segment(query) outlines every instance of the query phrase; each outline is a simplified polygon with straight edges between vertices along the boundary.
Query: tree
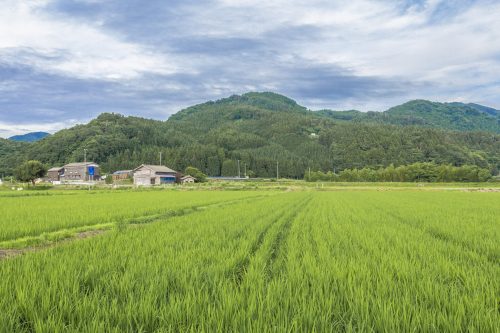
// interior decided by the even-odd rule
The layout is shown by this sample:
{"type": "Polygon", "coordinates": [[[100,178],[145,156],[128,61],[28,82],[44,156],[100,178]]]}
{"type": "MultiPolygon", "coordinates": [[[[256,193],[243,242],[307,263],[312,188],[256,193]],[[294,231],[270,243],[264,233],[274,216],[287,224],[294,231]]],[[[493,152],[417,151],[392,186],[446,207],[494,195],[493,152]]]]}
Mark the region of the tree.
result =
{"type": "Polygon", "coordinates": [[[237,171],[237,167],[236,163],[232,160],[225,160],[222,165],[222,170],[221,172],[222,176],[227,176],[232,177],[237,176],[238,172],[237,171]]]}
{"type": "Polygon", "coordinates": [[[47,172],[47,168],[40,161],[34,160],[30,160],[25,162],[18,167],[15,172],[15,175],[17,179],[23,182],[32,182],[33,185],[35,185],[35,180],[45,176],[47,172]]]}
{"type": "Polygon", "coordinates": [[[205,174],[195,167],[189,166],[186,168],[184,173],[193,177],[196,179],[196,182],[205,182],[207,177],[205,174]]]}

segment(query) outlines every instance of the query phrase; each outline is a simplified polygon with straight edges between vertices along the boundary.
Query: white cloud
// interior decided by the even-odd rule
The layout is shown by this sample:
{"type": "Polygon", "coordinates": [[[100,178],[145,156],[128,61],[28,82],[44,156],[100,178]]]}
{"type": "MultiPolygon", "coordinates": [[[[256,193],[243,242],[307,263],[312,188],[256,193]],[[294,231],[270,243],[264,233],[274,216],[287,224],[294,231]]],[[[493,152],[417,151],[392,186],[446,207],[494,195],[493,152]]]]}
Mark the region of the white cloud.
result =
{"type": "MultiPolygon", "coordinates": [[[[423,98],[441,101],[464,100],[500,108],[500,2],[491,0],[461,1],[430,0],[426,1],[349,0],[214,0],[209,3],[175,0],[164,4],[160,1],[123,4],[122,0],[79,0],[93,5],[84,7],[86,12],[77,12],[79,7],[50,6],[55,0],[4,0],[0,9],[0,65],[23,65],[23,73],[11,72],[6,80],[0,82],[0,107],[11,110],[22,109],[40,119],[46,119],[37,114],[41,103],[48,114],[52,108],[65,114],[51,118],[75,117],[74,105],[78,105],[81,118],[111,110],[124,113],[158,117],[196,103],[250,90],[271,90],[289,95],[310,108],[355,108],[363,110],[382,110],[413,98],[423,98]],[[93,80],[109,81],[100,85],[93,80]]],[[[6,121],[9,115],[2,115],[0,110],[0,120],[6,121]]]]}
{"type": "MultiPolygon", "coordinates": [[[[431,0],[404,8],[401,1],[354,0],[350,1],[299,1],[221,0],[220,5],[196,20],[204,24],[203,17],[209,17],[227,27],[226,34],[237,35],[245,30],[265,38],[267,32],[280,28],[304,25],[317,28],[316,32],[307,38],[295,39],[285,35],[275,44],[282,54],[294,54],[310,63],[340,66],[349,70],[355,75],[393,78],[431,84],[441,93],[432,96],[454,98],[479,85],[496,87],[500,73],[500,19],[500,3],[495,1],[455,2],[456,7],[439,12],[441,5],[454,6],[448,2],[440,0],[431,0]],[[229,22],[243,22],[234,28],[229,22]]],[[[429,91],[409,91],[400,101],[416,95],[426,98],[433,98],[421,95],[429,91]]],[[[390,100],[371,102],[388,106],[390,100]]],[[[488,103],[499,105],[499,100],[488,103]]],[[[210,22],[205,24],[210,28],[210,22]]]]}
{"type": "Polygon", "coordinates": [[[164,54],[156,54],[143,46],[124,41],[119,35],[106,32],[91,24],[87,24],[65,17],[50,15],[44,12],[44,6],[50,1],[29,1],[5,0],[0,8],[0,61],[32,66],[39,70],[59,73],[81,78],[92,78],[108,80],[131,79],[139,76],[144,72],[153,72],[163,74],[168,74],[178,70],[171,59],[164,54]],[[24,57],[19,58],[19,52],[24,52],[24,57]]]}

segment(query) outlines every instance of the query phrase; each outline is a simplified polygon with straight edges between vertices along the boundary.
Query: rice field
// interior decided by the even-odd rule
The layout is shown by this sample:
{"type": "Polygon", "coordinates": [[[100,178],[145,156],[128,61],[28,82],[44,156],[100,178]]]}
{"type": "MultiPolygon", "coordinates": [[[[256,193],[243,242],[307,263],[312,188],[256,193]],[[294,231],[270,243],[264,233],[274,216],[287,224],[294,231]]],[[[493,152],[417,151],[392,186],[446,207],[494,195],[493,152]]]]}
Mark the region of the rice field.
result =
{"type": "Polygon", "coordinates": [[[266,194],[260,193],[243,191],[239,192],[205,192],[201,191],[193,192],[165,191],[100,191],[91,192],[83,191],[55,191],[43,193],[46,195],[33,195],[29,193],[10,197],[0,197],[0,241],[10,240],[26,236],[33,236],[48,232],[71,228],[116,222],[128,218],[134,218],[157,214],[163,214],[180,209],[208,205],[223,201],[239,199],[266,194]]]}
{"type": "MultiPolygon", "coordinates": [[[[5,332],[347,332],[500,332],[500,193],[349,190],[332,192],[311,190],[292,192],[143,192],[144,202],[156,202],[150,206],[134,205],[129,197],[137,193],[94,194],[97,207],[100,197],[109,209],[97,208],[94,222],[98,223],[101,216],[114,221],[163,209],[181,209],[185,203],[205,207],[186,214],[161,217],[142,224],[127,224],[91,238],[77,240],[0,261],[0,328],[5,332]],[[129,206],[119,210],[125,199],[129,206]]],[[[79,208],[54,216],[43,204],[45,197],[11,198],[18,201],[33,199],[30,211],[22,216],[22,204],[5,207],[2,197],[2,237],[15,237],[63,226],[80,220],[79,208]],[[22,232],[15,233],[17,222],[22,232]],[[29,221],[37,221],[33,229],[29,221]],[[44,218],[35,217],[39,211],[44,218]]],[[[83,194],[65,196],[70,201],[83,194]]]]}

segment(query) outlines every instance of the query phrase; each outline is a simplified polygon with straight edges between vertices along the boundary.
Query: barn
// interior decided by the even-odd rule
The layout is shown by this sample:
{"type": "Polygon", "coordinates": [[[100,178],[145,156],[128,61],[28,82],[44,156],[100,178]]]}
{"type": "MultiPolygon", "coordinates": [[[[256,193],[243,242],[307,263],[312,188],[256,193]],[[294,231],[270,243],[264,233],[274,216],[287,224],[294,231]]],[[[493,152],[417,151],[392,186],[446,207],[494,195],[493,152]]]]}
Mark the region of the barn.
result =
{"type": "Polygon", "coordinates": [[[166,184],[173,184],[177,182],[178,172],[165,166],[157,165],[146,165],[144,164],[133,170],[134,185],[141,186],[157,185],[166,184]]]}

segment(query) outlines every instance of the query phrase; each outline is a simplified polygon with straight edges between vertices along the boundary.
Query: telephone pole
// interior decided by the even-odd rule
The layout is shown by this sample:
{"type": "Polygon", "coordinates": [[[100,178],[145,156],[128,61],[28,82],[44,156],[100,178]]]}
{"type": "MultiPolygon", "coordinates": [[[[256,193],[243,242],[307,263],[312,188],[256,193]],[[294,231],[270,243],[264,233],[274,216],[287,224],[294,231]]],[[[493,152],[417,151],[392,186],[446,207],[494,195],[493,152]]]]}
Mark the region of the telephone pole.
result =
{"type": "Polygon", "coordinates": [[[84,149],[84,181],[86,181],[87,177],[87,156],[86,158],[87,153],[87,149],[84,149]]]}
{"type": "Polygon", "coordinates": [[[246,178],[247,177],[246,168],[246,163],[244,163],[244,177],[246,178]]]}
{"type": "Polygon", "coordinates": [[[240,161],[238,158],[237,162],[238,168],[238,178],[241,178],[240,173],[240,161]]]}
{"type": "Polygon", "coordinates": [[[279,163],[277,160],[276,165],[276,178],[278,181],[279,177],[279,163]]]}
{"type": "Polygon", "coordinates": [[[158,153],[160,154],[160,165],[162,165],[162,152],[158,153]]]}

